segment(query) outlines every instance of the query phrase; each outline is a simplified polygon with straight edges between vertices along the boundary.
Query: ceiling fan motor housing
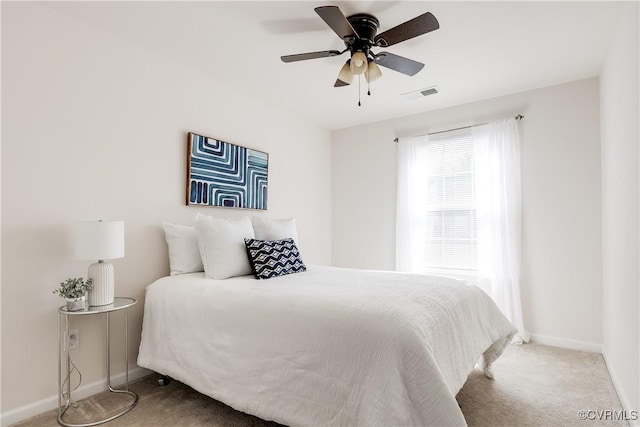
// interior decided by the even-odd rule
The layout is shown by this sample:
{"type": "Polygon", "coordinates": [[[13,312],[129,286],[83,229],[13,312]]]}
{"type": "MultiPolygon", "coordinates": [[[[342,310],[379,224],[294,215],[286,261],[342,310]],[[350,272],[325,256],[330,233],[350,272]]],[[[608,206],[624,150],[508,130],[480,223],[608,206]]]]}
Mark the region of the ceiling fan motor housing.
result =
{"type": "Polygon", "coordinates": [[[354,39],[349,39],[345,40],[345,45],[350,49],[352,54],[359,50],[364,52],[368,57],[369,49],[375,44],[374,39],[379,28],[379,21],[375,16],[368,14],[361,13],[349,16],[347,19],[355,31],[358,37],[354,39]]]}

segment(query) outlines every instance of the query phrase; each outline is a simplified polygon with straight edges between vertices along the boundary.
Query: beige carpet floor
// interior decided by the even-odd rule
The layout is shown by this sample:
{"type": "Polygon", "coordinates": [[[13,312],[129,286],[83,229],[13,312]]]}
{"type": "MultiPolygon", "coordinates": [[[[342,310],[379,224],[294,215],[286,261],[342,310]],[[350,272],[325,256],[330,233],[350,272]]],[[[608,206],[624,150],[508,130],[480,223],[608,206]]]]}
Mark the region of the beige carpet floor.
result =
{"type": "MultiPolygon", "coordinates": [[[[469,426],[577,426],[628,425],[623,421],[609,421],[579,420],[578,410],[620,410],[621,406],[601,355],[561,349],[531,343],[519,347],[510,345],[494,366],[495,380],[487,379],[478,369],[472,372],[457,398],[469,426]]],[[[132,411],[120,418],[102,425],[109,426],[137,426],[141,427],[172,426],[276,426],[278,425],[237,411],[219,402],[207,397],[176,381],[171,381],[167,387],[158,387],[157,376],[149,376],[132,383],[130,388],[139,395],[139,402],[132,411]]],[[[95,413],[106,417],[130,397],[105,392],[79,402],[77,408],[70,409],[64,420],[71,423],[88,422],[95,413]]],[[[37,416],[16,425],[23,427],[40,427],[57,426],[57,409],[37,416]]]]}

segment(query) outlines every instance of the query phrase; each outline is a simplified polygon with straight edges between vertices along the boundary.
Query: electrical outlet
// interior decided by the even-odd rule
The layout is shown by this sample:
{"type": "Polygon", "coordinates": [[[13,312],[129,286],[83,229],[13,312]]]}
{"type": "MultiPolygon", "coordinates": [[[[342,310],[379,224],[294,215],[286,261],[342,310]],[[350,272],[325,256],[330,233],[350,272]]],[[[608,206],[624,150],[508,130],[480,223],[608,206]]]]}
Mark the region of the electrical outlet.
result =
{"type": "Polygon", "coordinates": [[[69,350],[73,350],[78,349],[79,345],[79,330],[77,329],[73,329],[75,330],[70,330],[69,334],[68,347],[69,350]]]}

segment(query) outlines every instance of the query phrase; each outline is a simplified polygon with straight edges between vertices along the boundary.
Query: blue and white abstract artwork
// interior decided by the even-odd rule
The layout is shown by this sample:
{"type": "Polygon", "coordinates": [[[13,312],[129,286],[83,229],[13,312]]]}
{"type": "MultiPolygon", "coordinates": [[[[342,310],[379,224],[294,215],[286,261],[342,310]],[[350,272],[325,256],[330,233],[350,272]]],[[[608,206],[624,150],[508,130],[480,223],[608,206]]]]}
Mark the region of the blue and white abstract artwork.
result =
{"type": "Polygon", "coordinates": [[[268,154],[263,152],[243,147],[193,133],[188,133],[188,165],[187,205],[214,206],[237,208],[259,209],[267,210],[267,202],[268,154]]]}

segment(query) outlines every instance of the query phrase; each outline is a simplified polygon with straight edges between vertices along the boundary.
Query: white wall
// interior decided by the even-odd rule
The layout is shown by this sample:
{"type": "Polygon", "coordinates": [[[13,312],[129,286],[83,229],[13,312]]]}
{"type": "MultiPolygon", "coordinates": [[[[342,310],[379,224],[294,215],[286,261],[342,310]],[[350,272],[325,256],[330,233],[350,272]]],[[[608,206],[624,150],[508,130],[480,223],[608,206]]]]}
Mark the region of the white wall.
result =
{"type": "Polygon", "coordinates": [[[640,255],[639,160],[640,151],[639,108],[639,11],[638,3],[626,3],[622,12],[600,79],[602,160],[602,179],[603,285],[603,343],[607,364],[618,389],[619,394],[628,409],[640,410],[640,283],[639,260],[640,255]]]}
{"type": "MultiPolygon", "coordinates": [[[[64,302],[50,292],[66,277],[85,276],[89,262],[73,259],[73,226],[80,219],[124,219],[126,230],[126,257],[115,261],[116,295],[136,297],[140,302],[130,313],[130,360],[135,361],[139,342],[145,285],[168,273],[167,251],[160,222],[192,223],[197,210],[210,215],[231,216],[254,214],[270,217],[297,216],[302,255],[307,263],[330,263],[330,134],[269,106],[215,78],[195,73],[187,65],[177,64],[60,14],[43,3],[2,3],[2,400],[2,412],[57,394],[57,308],[64,302]],[[269,178],[269,208],[267,212],[185,207],[186,135],[190,130],[270,153],[269,178]]],[[[75,319],[72,327],[80,329],[80,348],[73,357],[83,375],[83,385],[105,378],[102,318],[75,319]]],[[[125,365],[115,357],[123,349],[120,344],[113,349],[116,375],[125,365]]],[[[115,337],[122,340],[117,320],[115,337]]]]}
{"type": "Polygon", "coordinates": [[[537,335],[578,341],[577,345],[597,350],[602,341],[601,284],[600,146],[598,80],[593,78],[454,107],[332,132],[333,264],[337,266],[378,269],[395,269],[396,144],[392,140],[397,136],[409,136],[480,123],[521,113],[526,116],[520,123],[522,141],[523,253],[522,293],[525,324],[529,331],[537,335]]]}

